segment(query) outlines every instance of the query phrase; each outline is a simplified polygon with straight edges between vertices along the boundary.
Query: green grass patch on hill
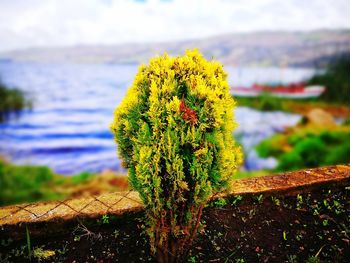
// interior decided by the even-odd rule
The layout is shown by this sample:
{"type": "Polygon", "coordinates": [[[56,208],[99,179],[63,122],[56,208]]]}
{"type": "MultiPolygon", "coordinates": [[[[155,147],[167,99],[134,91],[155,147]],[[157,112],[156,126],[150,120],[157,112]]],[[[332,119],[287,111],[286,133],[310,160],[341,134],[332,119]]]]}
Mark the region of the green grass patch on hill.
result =
{"type": "Polygon", "coordinates": [[[86,182],[92,175],[85,173],[70,177],[61,176],[54,173],[48,167],[42,166],[18,165],[9,164],[4,161],[0,160],[0,184],[1,188],[0,195],[0,206],[19,203],[28,202],[42,201],[63,199],[69,195],[69,191],[65,191],[65,187],[75,185],[86,182]]]}
{"type": "Polygon", "coordinates": [[[275,171],[287,171],[329,165],[350,163],[350,129],[342,129],[331,131],[327,130],[321,131],[313,131],[307,130],[291,134],[279,134],[263,141],[257,147],[257,151],[260,156],[265,157],[272,156],[278,159],[278,166],[275,171]]]}
{"type": "Polygon", "coordinates": [[[274,97],[267,93],[265,93],[260,96],[256,97],[234,97],[237,102],[238,106],[245,106],[249,107],[263,111],[289,111],[288,107],[286,102],[290,100],[288,100],[274,97]]]}
{"type": "Polygon", "coordinates": [[[4,120],[8,119],[11,114],[15,114],[18,115],[22,109],[27,108],[31,108],[32,106],[32,102],[27,99],[26,99],[24,94],[21,90],[13,88],[6,87],[0,80],[0,122],[4,121],[4,120]]]}
{"type": "Polygon", "coordinates": [[[350,106],[350,73],[349,75],[350,69],[350,56],[348,55],[338,60],[330,65],[323,74],[316,75],[309,80],[307,84],[314,85],[312,84],[319,85],[323,85],[327,87],[327,89],[325,93],[321,95],[320,99],[324,101],[341,103],[350,106]]]}
{"type": "Polygon", "coordinates": [[[49,168],[45,166],[19,165],[12,164],[0,159],[0,206],[41,201],[60,200],[73,197],[76,198],[117,191],[125,191],[129,189],[126,175],[116,173],[111,171],[107,171],[97,174],[93,174],[84,172],[71,176],[56,174],[49,168]]]}

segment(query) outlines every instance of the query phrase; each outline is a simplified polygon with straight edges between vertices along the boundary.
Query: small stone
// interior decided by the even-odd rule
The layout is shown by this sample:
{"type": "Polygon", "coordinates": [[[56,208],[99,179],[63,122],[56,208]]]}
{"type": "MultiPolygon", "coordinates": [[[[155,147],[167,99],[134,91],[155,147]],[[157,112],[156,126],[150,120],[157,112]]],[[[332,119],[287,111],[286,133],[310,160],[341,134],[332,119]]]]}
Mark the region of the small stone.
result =
{"type": "Polygon", "coordinates": [[[304,119],[304,123],[305,123],[312,126],[319,127],[329,127],[336,126],[336,124],[332,115],[321,109],[317,108],[310,111],[305,115],[304,119]]]}

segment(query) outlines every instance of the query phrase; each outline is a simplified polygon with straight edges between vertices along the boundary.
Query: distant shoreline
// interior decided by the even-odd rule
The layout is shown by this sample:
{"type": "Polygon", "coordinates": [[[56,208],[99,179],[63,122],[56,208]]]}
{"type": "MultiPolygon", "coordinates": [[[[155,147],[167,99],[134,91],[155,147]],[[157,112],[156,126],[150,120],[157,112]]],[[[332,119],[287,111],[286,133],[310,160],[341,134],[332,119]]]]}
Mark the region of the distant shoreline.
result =
{"type": "Polygon", "coordinates": [[[176,55],[182,53],[186,49],[198,48],[208,59],[213,58],[228,66],[241,67],[248,66],[305,67],[322,68],[338,57],[342,55],[350,52],[350,30],[343,30],[328,30],[285,32],[281,31],[271,32],[267,31],[263,32],[229,34],[200,39],[157,43],[135,43],[112,45],[81,45],[61,47],[36,47],[19,50],[8,51],[0,53],[0,59],[5,60],[9,59],[15,61],[61,62],[88,63],[126,63],[138,64],[147,62],[151,56],[162,55],[165,51],[172,55],[176,55]]]}

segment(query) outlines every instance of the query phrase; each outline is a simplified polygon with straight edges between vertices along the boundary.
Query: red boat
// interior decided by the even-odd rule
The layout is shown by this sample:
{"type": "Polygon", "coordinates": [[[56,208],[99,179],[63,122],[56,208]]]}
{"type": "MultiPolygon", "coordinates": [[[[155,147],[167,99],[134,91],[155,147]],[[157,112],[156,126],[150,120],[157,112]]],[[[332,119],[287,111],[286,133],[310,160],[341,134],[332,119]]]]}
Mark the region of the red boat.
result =
{"type": "Polygon", "coordinates": [[[260,96],[265,93],[269,94],[269,95],[274,97],[289,98],[299,99],[306,98],[315,98],[320,96],[324,92],[326,88],[324,86],[314,85],[310,86],[306,86],[300,83],[301,84],[279,85],[275,86],[267,85],[255,84],[251,87],[231,87],[231,94],[238,97],[255,97],[260,96]]]}

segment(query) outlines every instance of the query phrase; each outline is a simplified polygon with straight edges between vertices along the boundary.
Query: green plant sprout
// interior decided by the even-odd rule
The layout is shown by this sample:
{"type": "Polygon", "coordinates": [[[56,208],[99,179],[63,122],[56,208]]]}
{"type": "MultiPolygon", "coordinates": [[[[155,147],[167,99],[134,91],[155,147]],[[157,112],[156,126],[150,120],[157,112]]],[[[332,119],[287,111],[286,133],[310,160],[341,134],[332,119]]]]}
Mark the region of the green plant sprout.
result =
{"type": "Polygon", "coordinates": [[[238,196],[234,196],[233,200],[231,202],[232,205],[236,205],[244,198],[240,195],[236,195],[238,196]]]}
{"type": "Polygon", "coordinates": [[[26,239],[27,243],[28,257],[30,260],[31,262],[32,255],[31,246],[30,233],[28,228],[26,225],[26,239]]]}
{"type": "Polygon", "coordinates": [[[192,263],[196,263],[196,257],[195,256],[191,256],[190,258],[189,256],[188,262],[192,263]]]}
{"type": "Polygon", "coordinates": [[[288,263],[297,263],[298,261],[297,260],[297,256],[295,255],[287,255],[287,257],[288,263]]]}
{"type": "Polygon", "coordinates": [[[120,231],[116,229],[117,230],[114,230],[113,234],[114,238],[118,238],[120,234],[120,231]]]}
{"type": "Polygon", "coordinates": [[[287,238],[287,235],[285,231],[283,231],[283,238],[286,242],[287,238]]]}
{"type": "Polygon", "coordinates": [[[259,194],[261,195],[258,195],[254,197],[255,199],[258,203],[262,203],[264,199],[264,198],[263,194],[259,194]]]}
{"type": "Polygon", "coordinates": [[[303,199],[302,195],[298,194],[297,197],[297,208],[300,209],[302,207],[303,203],[303,199]]]}
{"type": "Polygon", "coordinates": [[[213,205],[216,207],[223,207],[228,204],[227,203],[226,199],[222,198],[218,198],[218,199],[214,201],[213,205]]]}
{"type": "Polygon", "coordinates": [[[280,200],[277,198],[272,196],[271,199],[276,206],[280,206],[280,200]]]}
{"type": "Polygon", "coordinates": [[[298,241],[302,241],[300,240],[304,237],[300,234],[297,234],[295,237],[295,239],[298,241]]]}
{"type": "Polygon", "coordinates": [[[55,251],[51,250],[45,250],[41,247],[40,247],[33,249],[33,257],[37,259],[38,262],[41,262],[47,260],[51,257],[55,255],[55,251]]]}
{"type": "Polygon", "coordinates": [[[101,219],[103,224],[109,224],[110,220],[109,222],[109,216],[107,215],[103,215],[101,219]]]}
{"type": "Polygon", "coordinates": [[[190,246],[200,226],[200,220],[203,207],[214,194],[224,191],[229,187],[236,171],[242,161],[242,150],[237,146],[232,133],[236,126],[233,113],[235,102],[229,92],[227,76],[220,63],[206,60],[197,50],[190,50],[180,57],[170,57],[166,54],[152,59],[147,66],[142,65],[124,99],[115,111],[111,128],[118,146],[118,151],[124,165],[128,170],[129,183],[139,194],[146,208],[148,231],[152,252],[159,262],[174,262],[182,260],[187,256],[190,246]]]}

